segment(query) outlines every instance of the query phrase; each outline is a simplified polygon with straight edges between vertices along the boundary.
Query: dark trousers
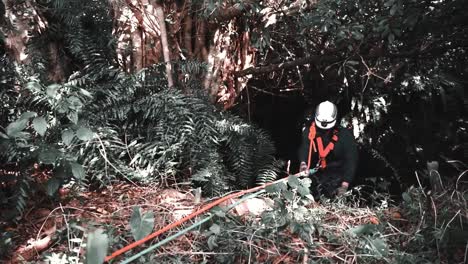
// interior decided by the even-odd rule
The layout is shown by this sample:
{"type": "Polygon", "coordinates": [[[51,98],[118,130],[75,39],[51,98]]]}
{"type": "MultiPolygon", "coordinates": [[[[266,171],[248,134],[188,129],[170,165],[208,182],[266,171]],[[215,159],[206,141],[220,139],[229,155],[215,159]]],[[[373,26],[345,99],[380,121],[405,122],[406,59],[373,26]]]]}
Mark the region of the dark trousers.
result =
{"type": "Polygon", "coordinates": [[[329,168],[331,169],[320,170],[315,174],[310,176],[312,181],[311,189],[313,197],[317,199],[322,195],[328,198],[334,197],[336,193],[336,190],[340,187],[343,180],[342,173],[340,169],[334,168],[329,168]]]}

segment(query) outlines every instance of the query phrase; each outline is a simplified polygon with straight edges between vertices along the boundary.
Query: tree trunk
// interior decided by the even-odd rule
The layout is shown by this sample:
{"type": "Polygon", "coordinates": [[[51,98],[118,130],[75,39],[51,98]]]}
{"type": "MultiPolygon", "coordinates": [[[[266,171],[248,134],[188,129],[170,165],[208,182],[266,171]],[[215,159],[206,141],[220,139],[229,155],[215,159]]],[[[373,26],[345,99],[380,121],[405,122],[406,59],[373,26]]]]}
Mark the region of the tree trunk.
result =
{"type": "Polygon", "coordinates": [[[168,37],[165,20],[164,12],[162,6],[155,1],[155,4],[156,18],[160,27],[161,42],[165,65],[166,63],[166,73],[168,81],[168,85],[170,89],[172,86],[173,88],[174,84],[172,73],[171,58],[168,41],[168,37]]]}
{"type": "Polygon", "coordinates": [[[238,3],[230,7],[223,3],[208,21],[192,11],[207,7],[194,4],[191,0],[181,1],[125,0],[125,5],[116,10],[116,27],[113,32],[118,40],[117,50],[120,66],[128,72],[134,72],[156,63],[164,62],[166,66],[166,73],[170,87],[174,86],[174,77],[179,80],[184,80],[184,76],[174,76],[172,62],[180,59],[195,60],[208,63],[208,70],[204,77],[204,86],[211,95],[213,102],[217,102],[228,108],[234,103],[234,99],[245,86],[251,75],[234,76],[234,72],[240,72],[255,64],[255,49],[251,47],[249,34],[240,25],[243,21],[235,18],[251,8],[257,1],[251,0],[244,1],[242,5],[238,3]],[[165,14],[169,14],[171,23],[165,24],[165,14]],[[128,46],[133,47],[133,52],[128,53],[128,46]]]}
{"type": "Polygon", "coordinates": [[[41,53],[41,57],[48,59],[48,73],[47,77],[50,82],[60,83],[66,80],[67,71],[70,62],[66,56],[62,55],[63,44],[56,41],[52,41],[41,47],[32,51],[27,49],[27,45],[31,35],[44,33],[48,25],[42,14],[38,12],[37,3],[31,0],[21,2],[9,0],[2,0],[5,7],[5,17],[1,19],[0,29],[5,36],[5,42],[6,54],[20,65],[30,65],[32,54],[41,53]]]}
{"type": "Polygon", "coordinates": [[[55,42],[51,42],[50,44],[49,42],[49,74],[48,79],[53,82],[56,83],[62,83],[65,79],[65,72],[64,67],[66,67],[66,65],[62,65],[59,53],[59,46],[60,44],[55,42]]]}
{"type": "Polygon", "coordinates": [[[206,48],[205,40],[206,36],[207,28],[206,22],[203,20],[197,19],[195,20],[196,26],[195,47],[194,56],[201,61],[206,61],[208,57],[207,46],[206,48]]]}
{"type": "Polygon", "coordinates": [[[191,1],[187,0],[185,3],[186,7],[185,6],[184,14],[185,20],[183,24],[183,38],[184,44],[183,46],[187,53],[188,58],[193,58],[192,43],[192,24],[191,5],[191,1]]]}
{"type": "MultiPolygon", "coordinates": [[[[111,1],[113,20],[113,36],[117,40],[116,47],[117,61],[122,70],[129,73],[133,73],[157,63],[165,63],[168,86],[173,87],[176,80],[180,80],[183,88],[183,81],[189,79],[195,80],[202,78],[205,88],[211,93],[213,102],[218,102],[229,108],[241,90],[245,87],[250,75],[234,76],[234,72],[242,71],[255,64],[255,49],[251,47],[249,38],[248,27],[243,26],[244,19],[236,19],[259,1],[247,0],[240,4],[230,5],[224,2],[218,4],[210,18],[205,18],[198,12],[207,7],[204,3],[189,1],[126,0],[124,1],[111,1]],[[177,76],[172,64],[178,60],[194,60],[198,63],[208,63],[208,72],[201,71],[185,72],[183,76],[177,76]]],[[[36,0],[26,0],[20,3],[12,0],[2,0],[5,4],[5,18],[2,24],[15,25],[15,30],[4,30],[7,53],[18,62],[23,64],[28,62],[27,42],[31,32],[43,32],[48,24],[36,10],[36,0]],[[24,10],[32,11],[34,15],[26,16],[24,10]]],[[[59,43],[50,42],[43,47],[43,56],[48,58],[50,62],[49,71],[49,79],[54,82],[62,82],[68,78],[67,65],[73,63],[62,56],[64,47],[59,43]]]]}
{"type": "Polygon", "coordinates": [[[45,29],[46,25],[42,19],[37,13],[33,2],[29,1],[25,1],[21,3],[18,3],[14,0],[2,0],[5,7],[5,17],[0,29],[5,36],[6,51],[9,56],[19,63],[29,63],[29,57],[26,51],[26,45],[29,39],[29,35],[28,33],[35,29],[41,31],[45,29]],[[25,16],[23,11],[28,9],[32,14],[29,16],[25,16]],[[6,30],[8,29],[14,29],[12,30],[6,30]]]}

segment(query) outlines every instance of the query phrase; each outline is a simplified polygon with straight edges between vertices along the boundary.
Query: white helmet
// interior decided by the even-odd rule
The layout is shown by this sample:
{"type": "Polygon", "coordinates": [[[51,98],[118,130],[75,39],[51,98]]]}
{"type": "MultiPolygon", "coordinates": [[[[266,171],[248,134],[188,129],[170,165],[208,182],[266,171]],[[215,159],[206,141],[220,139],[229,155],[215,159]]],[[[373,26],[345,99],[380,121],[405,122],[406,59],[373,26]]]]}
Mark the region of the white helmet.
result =
{"type": "Polygon", "coordinates": [[[336,105],[329,101],[324,101],[317,106],[315,116],[315,122],[318,127],[322,129],[329,129],[335,126],[336,122],[337,114],[337,109],[336,105]]]}

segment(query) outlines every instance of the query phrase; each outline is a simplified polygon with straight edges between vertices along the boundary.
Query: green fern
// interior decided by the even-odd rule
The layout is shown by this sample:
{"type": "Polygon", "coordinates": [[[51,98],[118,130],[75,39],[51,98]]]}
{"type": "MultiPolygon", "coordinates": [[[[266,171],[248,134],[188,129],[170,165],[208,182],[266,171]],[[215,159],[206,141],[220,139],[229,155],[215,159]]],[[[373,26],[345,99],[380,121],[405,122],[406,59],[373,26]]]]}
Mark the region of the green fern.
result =
{"type": "Polygon", "coordinates": [[[374,158],[383,162],[383,163],[387,168],[391,169],[393,178],[397,180],[399,184],[400,182],[401,184],[401,178],[399,174],[397,169],[389,162],[387,158],[385,158],[383,154],[382,154],[376,149],[366,144],[363,145],[368,149],[368,150],[372,156],[374,158]]]}
{"type": "MultiPolygon", "coordinates": [[[[206,72],[206,64],[198,61],[183,61],[174,63],[175,70],[186,77],[178,82],[176,89],[168,89],[164,64],[156,64],[131,75],[119,70],[112,38],[112,18],[105,12],[111,12],[107,1],[93,1],[89,2],[53,0],[41,3],[45,6],[43,15],[47,16],[48,26],[44,31],[33,31],[27,48],[33,64],[17,67],[17,72],[12,71],[14,83],[21,85],[23,94],[16,100],[15,88],[11,85],[6,89],[10,92],[1,95],[12,102],[1,108],[2,114],[14,108],[19,109],[13,115],[14,119],[23,112],[33,111],[48,119],[48,129],[45,137],[38,137],[30,126],[24,131],[33,135],[25,140],[30,148],[41,150],[50,148],[59,153],[53,165],[69,168],[61,163],[73,161],[84,166],[89,183],[107,185],[116,180],[126,180],[166,184],[170,180],[191,182],[195,186],[201,186],[205,195],[219,195],[229,190],[247,188],[259,183],[274,180],[278,174],[279,162],[274,159],[275,150],[272,141],[266,133],[236,117],[220,111],[210,103],[199,77],[206,72]],[[73,60],[71,68],[65,69],[64,84],[49,84],[47,73],[53,61],[49,61],[47,48],[51,42],[58,44],[59,60],[73,60]],[[80,129],[88,131],[90,139],[84,140],[78,136],[80,129]]],[[[3,159],[16,162],[26,159],[39,162],[38,152],[28,152],[18,144],[7,137],[1,144],[9,145],[3,159]]],[[[14,120],[6,119],[0,125],[4,128],[14,120]]]]}

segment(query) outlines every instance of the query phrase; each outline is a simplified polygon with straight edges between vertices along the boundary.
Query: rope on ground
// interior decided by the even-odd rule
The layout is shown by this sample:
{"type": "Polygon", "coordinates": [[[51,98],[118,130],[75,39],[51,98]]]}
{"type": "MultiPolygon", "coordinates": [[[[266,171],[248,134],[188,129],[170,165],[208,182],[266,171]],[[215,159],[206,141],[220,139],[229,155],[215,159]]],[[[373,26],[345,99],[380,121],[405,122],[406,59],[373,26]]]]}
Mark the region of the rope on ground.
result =
{"type": "MultiPolygon", "coordinates": [[[[151,246],[135,255],[121,262],[121,264],[126,264],[137,259],[142,256],[171,241],[182,235],[183,235],[195,228],[198,227],[212,219],[215,214],[212,214],[204,219],[180,231],[175,234],[164,239],[152,246],[151,246]]],[[[247,200],[251,198],[253,198],[264,192],[265,192],[265,190],[261,190],[257,192],[246,196],[240,199],[234,203],[232,204],[224,210],[226,213],[230,210],[234,208],[238,205],[247,200]]]]}
{"type": "MultiPolygon", "coordinates": [[[[287,181],[288,178],[286,177],[273,182],[268,183],[249,189],[230,194],[226,196],[212,202],[206,205],[197,211],[194,212],[177,221],[172,223],[153,233],[118,250],[113,253],[105,258],[105,263],[120,255],[152,239],[157,237],[163,233],[180,225],[189,220],[194,218],[199,215],[228,200],[239,197],[246,194],[261,190],[271,185],[281,182],[287,181]]],[[[298,177],[305,176],[304,172],[292,175],[298,177]]],[[[311,169],[309,173],[311,174],[315,173],[315,170],[311,169]]]]}

